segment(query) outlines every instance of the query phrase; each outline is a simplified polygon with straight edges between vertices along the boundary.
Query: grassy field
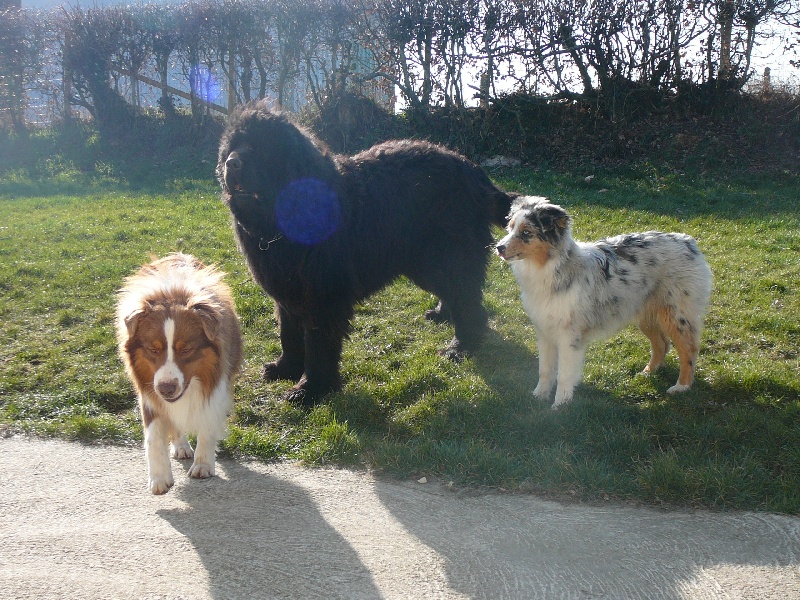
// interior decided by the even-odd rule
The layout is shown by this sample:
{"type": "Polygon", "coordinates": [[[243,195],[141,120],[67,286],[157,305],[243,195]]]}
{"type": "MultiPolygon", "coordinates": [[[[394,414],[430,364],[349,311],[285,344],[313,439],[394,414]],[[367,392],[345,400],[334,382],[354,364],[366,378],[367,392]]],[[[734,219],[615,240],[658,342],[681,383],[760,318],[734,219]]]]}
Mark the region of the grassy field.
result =
{"type": "Polygon", "coordinates": [[[800,513],[800,179],[792,175],[764,177],[685,176],[644,167],[635,172],[559,174],[524,168],[492,174],[507,189],[547,195],[573,212],[575,238],[592,239],[621,232],[654,229],[686,232],[698,238],[716,276],[694,389],[683,395],[668,398],[664,391],[677,379],[677,358],[671,352],[666,369],[651,379],[638,374],[648,360],[649,342],[633,327],[589,350],[584,379],[572,404],[558,412],[532,399],[537,360],[534,332],[520,306],[518,291],[508,268],[493,256],[485,295],[493,332],[481,353],[457,365],[435,354],[453,336],[450,327],[426,322],[421,315],[436,299],[402,279],[359,307],[342,365],[346,386],[312,411],[302,410],[279,399],[290,383],[265,384],[258,376],[262,365],[280,352],[271,302],[251,280],[234,244],[225,207],[219,202],[210,164],[195,163],[195,172],[167,164],[155,174],[145,164],[105,164],[86,155],[82,166],[58,156],[29,168],[0,169],[0,431],[50,435],[90,442],[141,444],[141,431],[133,394],[116,354],[113,323],[115,293],[124,277],[152,255],[180,249],[223,267],[234,290],[246,341],[246,365],[236,388],[236,404],[222,452],[266,460],[292,458],[311,464],[363,465],[400,477],[435,477],[451,482],[593,500],[615,499],[693,506],[800,513]]]}

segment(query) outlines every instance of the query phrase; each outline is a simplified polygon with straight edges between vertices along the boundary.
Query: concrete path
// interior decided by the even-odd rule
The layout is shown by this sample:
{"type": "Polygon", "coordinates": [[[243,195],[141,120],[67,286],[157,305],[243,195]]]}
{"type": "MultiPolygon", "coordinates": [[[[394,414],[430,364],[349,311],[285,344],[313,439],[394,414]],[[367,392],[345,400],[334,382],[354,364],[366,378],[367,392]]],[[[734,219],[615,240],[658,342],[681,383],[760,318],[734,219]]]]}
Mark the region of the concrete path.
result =
{"type": "Polygon", "coordinates": [[[218,466],[218,476],[208,481],[188,480],[185,463],[172,462],[177,484],[167,495],[156,497],[146,492],[144,453],[136,448],[100,447],[14,437],[0,440],[0,598],[107,599],[222,599],[525,598],[623,599],[800,598],[800,518],[767,514],[664,510],[617,505],[587,506],[546,501],[529,495],[458,493],[439,485],[388,481],[367,474],[336,470],[311,470],[292,465],[223,460],[218,466]]]}

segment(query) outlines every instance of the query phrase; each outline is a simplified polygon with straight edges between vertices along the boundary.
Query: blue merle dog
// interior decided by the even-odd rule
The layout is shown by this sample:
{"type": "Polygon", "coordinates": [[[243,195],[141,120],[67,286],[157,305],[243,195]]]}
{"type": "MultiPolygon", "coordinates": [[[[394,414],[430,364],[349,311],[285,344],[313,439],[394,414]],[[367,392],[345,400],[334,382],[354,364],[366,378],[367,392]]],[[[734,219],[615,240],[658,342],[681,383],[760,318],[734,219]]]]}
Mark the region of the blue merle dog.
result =
{"type": "Polygon", "coordinates": [[[711,270],[693,238],[685,234],[650,231],[616,236],[593,243],[576,242],[571,235],[571,217],[563,208],[540,197],[524,196],[515,200],[509,216],[508,233],[495,247],[499,256],[509,263],[520,287],[523,307],[535,326],[539,355],[539,380],[534,392],[535,397],[546,400],[556,384],[554,408],[571,401],[575,387],[581,380],[586,347],[593,341],[607,338],[629,323],[636,323],[651,342],[651,358],[643,372],[648,375],[662,365],[672,341],[679,355],[680,371],[678,382],[666,391],[671,394],[688,390],[693,382],[703,320],[709,301],[712,282],[711,270]]]}

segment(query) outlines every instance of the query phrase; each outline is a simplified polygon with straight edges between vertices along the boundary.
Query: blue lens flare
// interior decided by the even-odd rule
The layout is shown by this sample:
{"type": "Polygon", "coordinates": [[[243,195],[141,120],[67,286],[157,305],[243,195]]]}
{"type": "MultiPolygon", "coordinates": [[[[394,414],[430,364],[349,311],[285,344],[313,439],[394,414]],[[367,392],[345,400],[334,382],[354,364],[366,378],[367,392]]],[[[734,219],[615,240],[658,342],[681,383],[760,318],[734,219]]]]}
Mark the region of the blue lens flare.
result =
{"type": "Polygon", "coordinates": [[[294,242],[310,246],[323,242],[332,236],[340,227],[342,218],[341,206],[337,194],[326,182],[312,178],[302,178],[291,182],[279,192],[276,199],[275,212],[278,225],[285,236],[294,242]]]}
{"type": "Polygon", "coordinates": [[[221,91],[220,84],[218,80],[208,69],[205,65],[192,66],[190,77],[190,81],[194,94],[206,102],[213,103],[220,97],[221,91]]]}

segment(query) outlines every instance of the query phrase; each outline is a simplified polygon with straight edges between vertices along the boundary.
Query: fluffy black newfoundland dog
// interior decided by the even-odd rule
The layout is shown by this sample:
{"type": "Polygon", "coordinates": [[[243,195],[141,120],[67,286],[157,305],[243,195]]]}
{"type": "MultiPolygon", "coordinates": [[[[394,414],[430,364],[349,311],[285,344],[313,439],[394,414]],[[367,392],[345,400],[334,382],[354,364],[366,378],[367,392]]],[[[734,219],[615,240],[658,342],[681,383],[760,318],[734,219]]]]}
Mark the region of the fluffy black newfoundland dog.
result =
{"type": "Polygon", "coordinates": [[[280,114],[253,103],[233,114],[221,139],[217,169],[224,200],[231,210],[236,237],[254,278],[275,301],[283,354],[264,368],[264,378],[297,380],[287,399],[310,405],[321,395],[340,387],[339,363],[344,338],[348,335],[356,304],[402,275],[441,299],[428,318],[452,321],[456,333],[445,354],[454,359],[477,348],[486,330],[488,317],[481,302],[489,249],[492,244],[491,223],[504,226],[513,196],[496,188],[482,171],[463,157],[440,147],[420,141],[390,141],[351,157],[332,154],[324,144],[280,114]]]}

